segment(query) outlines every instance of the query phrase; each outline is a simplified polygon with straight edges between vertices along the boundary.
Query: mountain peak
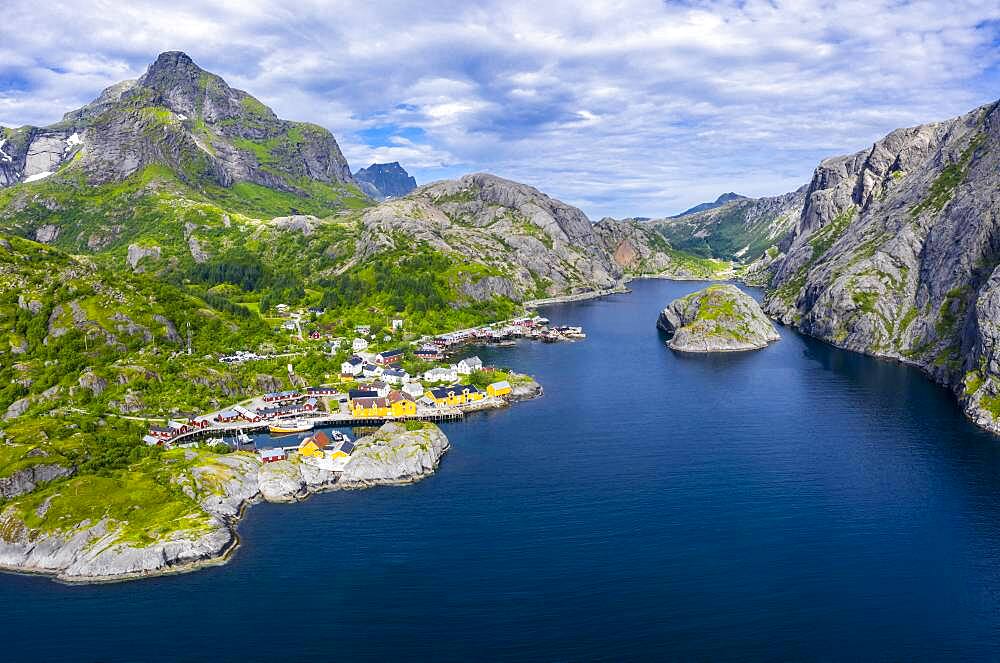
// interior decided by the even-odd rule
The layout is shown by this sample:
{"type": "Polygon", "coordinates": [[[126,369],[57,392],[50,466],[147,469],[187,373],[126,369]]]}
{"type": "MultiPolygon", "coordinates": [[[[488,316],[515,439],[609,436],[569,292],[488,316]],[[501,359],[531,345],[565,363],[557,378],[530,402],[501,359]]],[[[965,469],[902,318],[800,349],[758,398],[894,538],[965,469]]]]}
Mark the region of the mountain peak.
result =
{"type": "Polygon", "coordinates": [[[403,197],[416,188],[416,181],[398,162],[374,163],[356,172],[354,176],[366,194],[377,200],[382,200],[389,197],[403,197]]]}
{"type": "Polygon", "coordinates": [[[180,79],[199,77],[205,72],[185,53],[181,51],[168,51],[160,54],[149,66],[146,72],[139,80],[140,84],[152,87],[160,87],[159,83],[175,83],[180,79]]]}

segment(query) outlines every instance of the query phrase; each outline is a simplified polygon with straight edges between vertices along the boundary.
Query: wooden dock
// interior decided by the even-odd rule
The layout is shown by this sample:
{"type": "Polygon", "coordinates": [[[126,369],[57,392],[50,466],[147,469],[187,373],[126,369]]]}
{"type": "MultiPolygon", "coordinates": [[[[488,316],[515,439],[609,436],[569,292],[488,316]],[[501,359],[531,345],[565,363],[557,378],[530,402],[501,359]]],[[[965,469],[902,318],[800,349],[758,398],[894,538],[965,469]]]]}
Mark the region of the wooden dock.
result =
{"type": "MultiPolygon", "coordinates": [[[[348,413],[322,413],[312,416],[303,415],[295,418],[312,422],[315,427],[332,426],[352,426],[363,427],[380,426],[388,422],[423,421],[442,422],[459,420],[465,417],[465,412],[458,407],[444,406],[419,412],[415,415],[357,418],[348,413]]],[[[270,425],[277,420],[256,422],[246,422],[226,424],[215,423],[206,428],[191,431],[179,435],[166,441],[167,445],[174,446],[181,442],[213,437],[234,436],[241,432],[250,433],[267,431],[270,425]]]]}

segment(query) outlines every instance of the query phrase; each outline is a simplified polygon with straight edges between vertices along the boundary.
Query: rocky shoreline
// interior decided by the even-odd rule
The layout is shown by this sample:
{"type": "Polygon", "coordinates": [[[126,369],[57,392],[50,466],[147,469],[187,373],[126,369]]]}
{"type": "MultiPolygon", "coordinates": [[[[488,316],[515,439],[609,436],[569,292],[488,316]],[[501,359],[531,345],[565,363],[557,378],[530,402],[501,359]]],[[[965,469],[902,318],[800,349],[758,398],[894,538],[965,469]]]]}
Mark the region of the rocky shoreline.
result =
{"type": "MultiPolygon", "coordinates": [[[[68,583],[113,582],[180,573],[225,563],[239,546],[238,523],[251,505],[264,501],[281,503],[296,502],[320,492],[366,488],[383,485],[401,485],[416,482],[434,473],[451,444],[438,426],[428,423],[406,425],[388,422],[375,432],[357,440],[355,451],[341,472],[325,471],[296,459],[263,464],[253,455],[241,453],[212,457],[203,463],[197,462],[174,480],[181,490],[197,500],[205,518],[193,530],[180,530],[163,539],[144,545],[126,536],[120,524],[104,519],[96,523],[85,521],[54,532],[44,532],[30,528],[9,507],[0,513],[0,570],[18,573],[47,575],[68,583]]],[[[199,461],[195,451],[185,451],[188,460],[199,461]]]]}

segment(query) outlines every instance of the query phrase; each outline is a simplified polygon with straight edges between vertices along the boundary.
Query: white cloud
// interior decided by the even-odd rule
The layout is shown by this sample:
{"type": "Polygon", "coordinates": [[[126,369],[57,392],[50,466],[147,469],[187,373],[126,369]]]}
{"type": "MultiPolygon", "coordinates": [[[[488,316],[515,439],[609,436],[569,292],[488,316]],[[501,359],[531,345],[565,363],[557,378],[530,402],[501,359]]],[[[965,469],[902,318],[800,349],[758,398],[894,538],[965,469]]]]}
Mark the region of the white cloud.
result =
{"type": "Polygon", "coordinates": [[[263,100],[284,117],[312,121],[332,129],[355,169],[373,161],[398,160],[422,181],[459,172],[485,170],[530,183],[583,208],[591,215],[664,215],[731,189],[749,195],[782,193],[807,180],[816,161],[829,154],[857,150],[896,127],[951,117],[997,97],[1000,9],[995,0],[964,0],[943,11],[940,3],[887,0],[807,2],[787,0],[708,0],[672,3],[648,0],[594,2],[370,3],[306,1],[290,9],[276,1],[202,3],[195,0],[112,2],[97,0],[48,3],[44,13],[27,0],[7,0],[0,32],[0,124],[48,123],[91,99],[107,84],[138,75],[161,50],[185,50],[202,65],[263,100]]]}

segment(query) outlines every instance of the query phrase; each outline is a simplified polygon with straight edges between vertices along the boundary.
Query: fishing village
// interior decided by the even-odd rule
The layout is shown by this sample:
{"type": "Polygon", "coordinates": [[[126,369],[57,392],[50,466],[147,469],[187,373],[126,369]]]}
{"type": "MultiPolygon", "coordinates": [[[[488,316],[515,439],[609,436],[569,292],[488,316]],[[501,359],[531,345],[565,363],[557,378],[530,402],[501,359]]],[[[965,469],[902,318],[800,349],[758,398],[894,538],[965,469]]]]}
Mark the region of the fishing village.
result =
{"type": "MultiPolygon", "coordinates": [[[[539,396],[543,390],[531,377],[484,364],[478,356],[466,356],[453,363],[447,363],[448,358],[470,345],[494,344],[502,347],[513,345],[520,339],[554,342],[586,338],[582,328],[569,326],[549,326],[548,318],[533,316],[421,338],[404,345],[376,351],[371,347],[375,342],[371,326],[357,325],[347,358],[341,363],[339,376],[325,384],[265,393],[213,412],[166,419],[163,425],[151,426],[142,441],[167,448],[224,445],[237,450],[254,451],[264,464],[297,457],[302,463],[333,472],[343,468],[355,447],[346,432],[316,429],[343,427],[368,429],[390,422],[450,421],[460,419],[473,412],[505,407],[513,402],[539,396]],[[404,358],[431,367],[412,376],[402,366],[404,358]],[[269,433],[266,443],[259,443],[250,433],[269,433]]],[[[264,358],[247,350],[218,358],[222,363],[241,363],[264,358]]],[[[332,352],[346,345],[344,338],[329,339],[332,352]]],[[[297,317],[288,330],[302,333],[297,317]]]]}

